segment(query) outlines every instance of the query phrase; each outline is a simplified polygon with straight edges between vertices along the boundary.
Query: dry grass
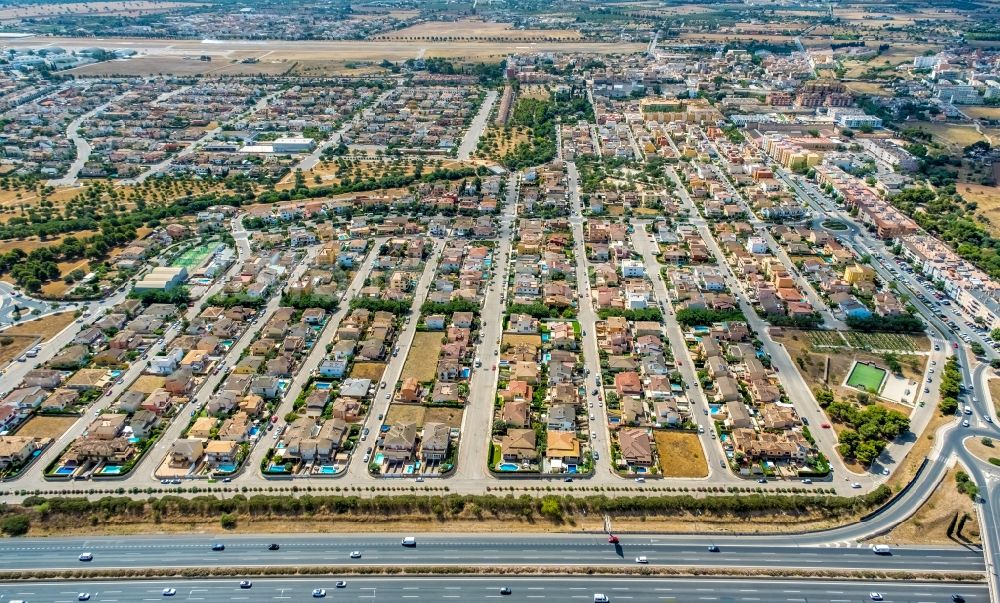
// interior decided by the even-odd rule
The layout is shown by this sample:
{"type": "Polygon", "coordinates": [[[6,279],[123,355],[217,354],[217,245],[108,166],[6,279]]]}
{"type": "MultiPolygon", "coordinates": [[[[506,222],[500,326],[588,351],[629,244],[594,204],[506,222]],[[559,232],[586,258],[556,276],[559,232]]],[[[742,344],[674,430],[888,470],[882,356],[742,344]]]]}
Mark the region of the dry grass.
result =
{"type": "Polygon", "coordinates": [[[141,375],[129,388],[129,390],[141,392],[147,394],[149,394],[163,386],[166,380],[165,377],[154,375],[141,375]]]}
{"type": "Polygon", "coordinates": [[[1000,378],[995,378],[995,377],[988,380],[988,387],[995,410],[1000,414],[1000,378]]]}
{"type": "Polygon", "coordinates": [[[846,87],[850,90],[857,93],[878,96],[892,96],[892,92],[887,90],[881,85],[875,82],[855,81],[850,82],[845,82],[846,87]]]}
{"type": "Polygon", "coordinates": [[[353,365],[350,375],[353,378],[365,378],[370,379],[374,382],[380,381],[387,364],[381,362],[358,362],[353,365]]]}
{"type": "Polygon", "coordinates": [[[995,441],[991,441],[989,445],[985,444],[980,437],[969,437],[964,440],[964,445],[972,454],[986,462],[991,458],[1000,458],[1000,452],[995,441]]]}
{"type": "Polygon", "coordinates": [[[434,380],[439,355],[442,347],[443,334],[439,332],[416,332],[401,373],[401,379],[411,377],[422,383],[434,380]]]}
{"type": "Polygon", "coordinates": [[[872,540],[872,542],[899,545],[921,544],[925,545],[936,544],[957,545],[976,544],[980,542],[978,523],[971,499],[957,490],[955,476],[960,469],[956,467],[949,471],[927,501],[911,518],[895,527],[888,533],[872,540]],[[948,528],[955,516],[967,513],[969,517],[961,533],[948,537],[948,528]]]}
{"type": "Polygon", "coordinates": [[[985,139],[985,137],[976,131],[973,126],[951,123],[920,121],[908,122],[908,127],[919,129],[931,134],[933,141],[950,146],[955,150],[959,150],[963,147],[985,139]]]}
{"type": "Polygon", "coordinates": [[[0,335],[26,335],[40,338],[44,341],[47,341],[60,332],[75,320],[75,316],[73,312],[63,312],[9,327],[0,333],[0,335]]]}
{"type": "Polygon", "coordinates": [[[443,39],[468,40],[483,39],[494,41],[499,40],[521,41],[558,40],[579,40],[582,36],[578,31],[549,29],[541,30],[515,30],[510,24],[487,22],[475,20],[462,20],[451,22],[425,22],[378,36],[376,40],[443,39]]]}
{"type": "Polygon", "coordinates": [[[0,9],[0,21],[36,17],[51,17],[63,15],[84,14],[88,16],[108,16],[112,15],[125,16],[133,16],[171,11],[175,9],[201,6],[200,4],[181,2],[159,2],[142,0],[138,1],[87,2],[78,3],[37,4],[0,9]]]}
{"type": "Polygon", "coordinates": [[[419,405],[399,404],[390,404],[384,423],[388,425],[394,425],[412,423],[421,428],[424,424],[427,408],[419,405]]]}
{"type": "Polygon", "coordinates": [[[912,480],[923,461],[930,452],[934,444],[934,438],[937,431],[941,426],[953,421],[953,417],[949,415],[942,415],[939,411],[935,410],[933,415],[923,433],[919,434],[901,463],[899,463],[886,483],[893,491],[897,491],[912,480]]]}
{"type": "Polygon", "coordinates": [[[957,192],[966,200],[977,204],[977,213],[986,217],[990,223],[986,225],[994,234],[1000,234],[1000,186],[987,186],[970,183],[957,184],[957,192]]]}
{"type": "Polygon", "coordinates": [[[67,416],[50,416],[36,415],[27,421],[17,432],[18,436],[30,437],[49,438],[56,439],[62,436],[78,419],[77,417],[67,416]]]}
{"type": "Polygon", "coordinates": [[[503,334],[502,344],[514,346],[521,345],[532,345],[537,347],[541,347],[541,339],[540,335],[503,334]]]}
{"type": "Polygon", "coordinates": [[[696,478],[708,476],[708,467],[703,448],[698,435],[694,433],[669,430],[655,430],[654,435],[658,457],[665,477],[696,478]]]}
{"type": "Polygon", "coordinates": [[[5,365],[38,341],[38,337],[25,335],[21,336],[3,335],[0,338],[0,366],[5,365]],[[9,337],[10,342],[6,344],[4,343],[9,337]]]}
{"type": "Polygon", "coordinates": [[[428,407],[424,415],[424,423],[436,422],[443,423],[453,428],[460,428],[463,418],[464,410],[462,409],[443,407],[428,407]]]}

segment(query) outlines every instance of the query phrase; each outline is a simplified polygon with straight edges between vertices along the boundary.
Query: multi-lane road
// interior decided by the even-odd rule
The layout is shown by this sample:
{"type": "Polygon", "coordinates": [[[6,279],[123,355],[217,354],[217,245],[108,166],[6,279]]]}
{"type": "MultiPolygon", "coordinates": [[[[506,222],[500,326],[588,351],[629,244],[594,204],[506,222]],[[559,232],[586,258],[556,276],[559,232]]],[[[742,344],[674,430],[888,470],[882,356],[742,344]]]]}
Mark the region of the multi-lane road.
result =
{"type": "Polygon", "coordinates": [[[0,585],[0,599],[44,600],[53,603],[69,603],[78,600],[79,593],[89,593],[91,601],[107,603],[132,603],[140,601],[170,601],[163,596],[164,589],[176,589],[173,599],[181,601],[314,601],[314,589],[323,589],[326,596],[317,600],[380,602],[435,601],[477,602],[501,599],[509,601],[536,601],[576,603],[594,601],[594,594],[605,594],[609,601],[684,603],[697,601],[723,603],[774,603],[797,602],[856,603],[870,600],[870,593],[877,592],[888,602],[927,603],[950,601],[952,594],[959,594],[970,603],[986,603],[990,596],[983,585],[913,582],[874,581],[861,584],[829,580],[803,580],[691,578],[658,578],[601,576],[523,577],[348,577],[331,576],[327,577],[253,579],[250,588],[240,588],[239,579],[163,580],[130,582],[84,581],[76,583],[48,582],[0,585]],[[341,588],[334,586],[339,579],[347,583],[341,588]],[[510,595],[499,594],[503,587],[510,589],[510,595]]]}

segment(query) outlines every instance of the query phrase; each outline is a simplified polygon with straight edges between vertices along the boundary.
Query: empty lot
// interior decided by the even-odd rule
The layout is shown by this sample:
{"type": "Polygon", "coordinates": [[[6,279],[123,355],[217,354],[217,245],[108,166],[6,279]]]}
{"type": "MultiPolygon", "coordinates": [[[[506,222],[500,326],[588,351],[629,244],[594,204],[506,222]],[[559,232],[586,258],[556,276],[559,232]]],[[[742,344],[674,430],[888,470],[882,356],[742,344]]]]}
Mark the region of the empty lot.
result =
{"type": "Polygon", "coordinates": [[[46,437],[56,439],[62,436],[79,418],[71,416],[47,416],[37,415],[25,423],[17,432],[17,436],[30,437],[46,437]]]}
{"type": "Polygon", "coordinates": [[[422,383],[433,380],[436,374],[436,368],[442,344],[443,336],[442,332],[416,332],[401,373],[402,380],[411,377],[422,383]]]}
{"type": "Polygon", "coordinates": [[[708,476],[708,468],[706,459],[699,437],[696,433],[673,430],[655,430],[654,437],[661,467],[665,477],[697,478],[708,476]]]}

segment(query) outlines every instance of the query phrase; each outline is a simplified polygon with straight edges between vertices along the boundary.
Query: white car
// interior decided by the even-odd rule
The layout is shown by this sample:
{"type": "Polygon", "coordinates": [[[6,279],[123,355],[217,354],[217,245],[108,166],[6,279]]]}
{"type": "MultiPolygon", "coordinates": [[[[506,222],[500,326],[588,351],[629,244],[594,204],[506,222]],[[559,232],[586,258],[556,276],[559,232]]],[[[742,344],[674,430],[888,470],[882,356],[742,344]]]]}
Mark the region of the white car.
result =
{"type": "Polygon", "coordinates": [[[644,556],[640,556],[635,558],[635,562],[638,564],[648,564],[648,558],[644,556]]]}
{"type": "Polygon", "coordinates": [[[92,561],[94,557],[92,553],[87,552],[79,555],[78,559],[83,562],[87,562],[92,561]]]}
{"type": "Polygon", "coordinates": [[[353,559],[358,559],[362,557],[362,555],[360,551],[352,551],[350,554],[350,558],[353,559]]]}
{"type": "Polygon", "coordinates": [[[312,591],[312,597],[317,598],[322,598],[326,596],[326,592],[325,589],[317,588],[312,591]]]}
{"type": "Polygon", "coordinates": [[[89,601],[91,596],[90,593],[82,592],[78,594],[77,599],[79,601],[89,601]]]}
{"type": "Polygon", "coordinates": [[[858,489],[859,489],[863,486],[858,482],[854,482],[851,484],[851,488],[858,489]]]}
{"type": "Polygon", "coordinates": [[[880,593],[876,592],[872,592],[868,594],[870,595],[869,596],[872,601],[884,601],[883,597],[880,593]]]}
{"type": "Polygon", "coordinates": [[[161,595],[167,597],[174,596],[177,592],[175,588],[164,588],[161,595]]]}

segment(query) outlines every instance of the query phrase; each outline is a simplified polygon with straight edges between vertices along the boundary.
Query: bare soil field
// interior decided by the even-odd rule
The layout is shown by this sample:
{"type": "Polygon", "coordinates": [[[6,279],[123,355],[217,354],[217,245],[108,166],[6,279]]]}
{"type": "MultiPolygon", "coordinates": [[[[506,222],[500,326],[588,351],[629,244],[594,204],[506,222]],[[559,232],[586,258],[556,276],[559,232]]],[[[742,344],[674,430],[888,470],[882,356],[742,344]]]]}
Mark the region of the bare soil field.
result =
{"type": "Polygon", "coordinates": [[[988,386],[995,410],[1000,414],[1000,378],[992,378],[988,380],[988,386]]]}
{"type": "Polygon", "coordinates": [[[874,82],[853,81],[849,82],[845,82],[845,86],[850,90],[856,93],[877,96],[892,96],[892,93],[879,84],[874,82]]]}
{"type": "Polygon", "coordinates": [[[387,364],[380,362],[358,362],[353,365],[350,375],[353,378],[367,378],[375,382],[380,380],[387,364]]]}
{"type": "Polygon", "coordinates": [[[657,452],[664,477],[700,478],[708,475],[707,461],[698,434],[673,430],[655,430],[654,435],[657,452]]]}
{"type": "Polygon", "coordinates": [[[957,490],[955,476],[961,468],[955,467],[950,470],[924,505],[911,517],[884,535],[874,538],[871,542],[898,545],[923,544],[959,545],[980,544],[980,535],[978,522],[971,499],[957,490]],[[955,517],[968,514],[961,533],[955,532],[949,538],[948,529],[955,517]]]}
{"type": "Polygon", "coordinates": [[[415,378],[419,382],[427,382],[434,379],[439,355],[443,344],[443,337],[441,332],[429,331],[431,332],[419,332],[415,333],[413,342],[410,348],[401,373],[401,380],[410,377],[415,378]]]}
{"type": "Polygon", "coordinates": [[[975,437],[969,437],[964,440],[965,447],[974,455],[985,462],[989,462],[989,458],[1000,458],[1000,443],[993,439],[988,446],[981,438],[975,437]]]}
{"type": "Polygon", "coordinates": [[[52,416],[36,415],[25,423],[17,432],[17,436],[30,437],[36,437],[57,439],[63,435],[78,419],[78,417],[68,416],[52,416]]]}
{"type": "Polygon", "coordinates": [[[419,405],[403,404],[395,404],[390,404],[385,420],[385,424],[390,425],[394,425],[412,423],[416,425],[418,429],[423,427],[427,408],[419,405]]]}
{"type": "Polygon", "coordinates": [[[967,107],[963,107],[962,112],[972,118],[979,119],[986,119],[993,120],[1000,119],[1000,107],[980,106],[971,106],[967,107]]]}
{"type": "Polygon", "coordinates": [[[202,6],[201,4],[182,2],[161,2],[140,0],[140,1],[63,3],[52,3],[32,4],[21,6],[14,5],[0,10],[0,21],[37,17],[51,17],[71,15],[104,16],[134,16],[166,12],[176,9],[202,6]]]}
{"type": "Polygon", "coordinates": [[[977,203],[977,213],[986,216],[991,223],[984,225],[995,235],[1000,234],[1000,187],[968,183],[959,183],[956,190],[965,200],[977,203]]]}
{"type": "Polygon", "coordinates": [[[453,428],[459,428],[461,425],[464,411],[462,409],[443,407],[431,407],[426,409],[424,416],[424,422],[436,422],[443,423],[453,428]]]}
{"type": "Polygon", "coordinates": [[[507,334],[503,334],[502,343],[506,345],[520,345],[525,344],[537,346],[541,346],[541,337],[538,335],[529,335],[507,334]]]}
{"type": "Polygon", "coordinates": [[[18,356],[30,346],[34,345],[38,338],[34,336],[24,335],[14,335],[0,334],[0,366],[4,366],[18,356]]]}
{"type": "Polygon", "coordinates": [[[165,377],[153,375],[141,375],[129,388],[129,390],[137,391],[148,394],[163,386],[166,380],[165,377]]]}
{"type": "Polygon", "coordinates": [[[472,20],[453,21],[425,22],[378,36],[375,40],[435,40],[446,39],[469,40],[505,40],[518,41],[557,40],[577,40],[582,37],[579,32],[571,30],[527,30],[515,29],[509,24],[497,23],[472,20]]]}
{"type": "Polygon", "coordinates": [[[60,332],[67,326],[75,320],[75,316],[73,312],[63,312],[56,314],[50,315],[43,318],[20,323],[10,327],[0,332],[0,336],[7,335],[24,335],[41,338],[42,342],[47,341],[60,332]]]}

